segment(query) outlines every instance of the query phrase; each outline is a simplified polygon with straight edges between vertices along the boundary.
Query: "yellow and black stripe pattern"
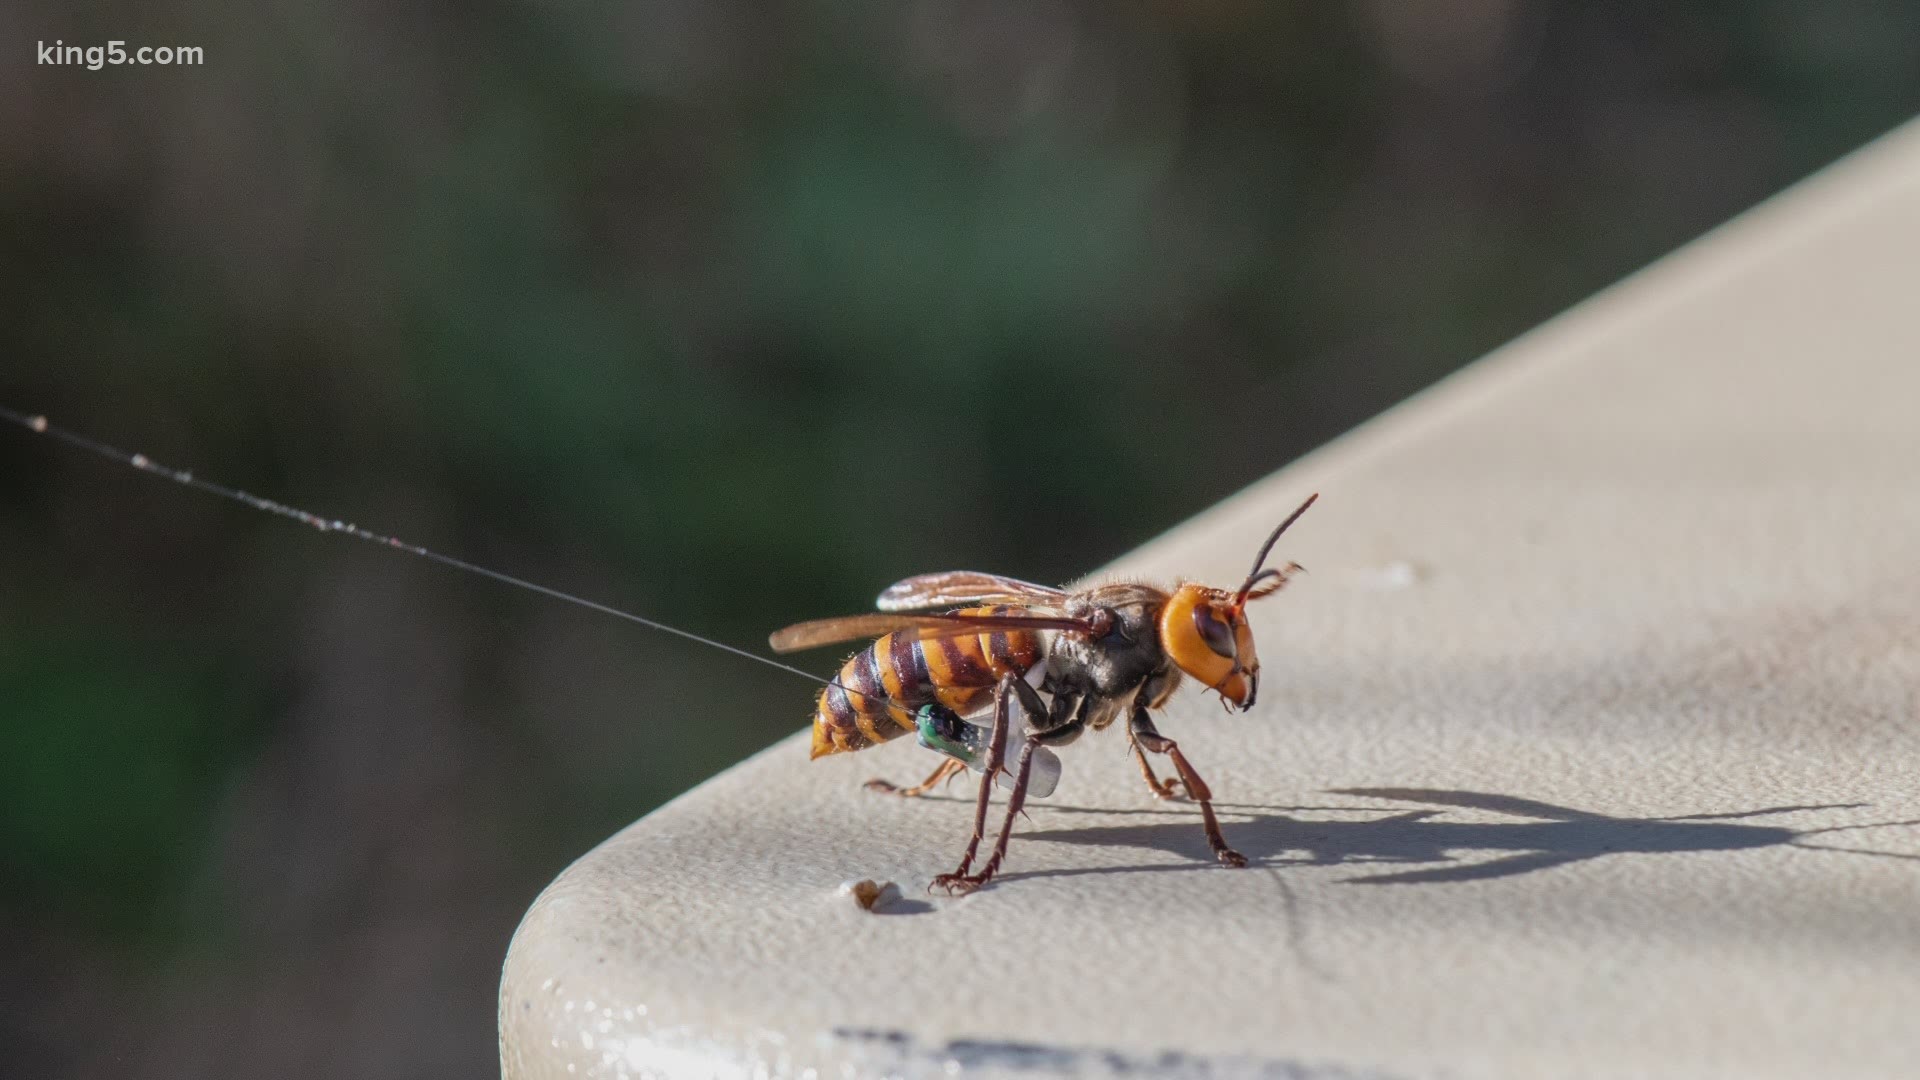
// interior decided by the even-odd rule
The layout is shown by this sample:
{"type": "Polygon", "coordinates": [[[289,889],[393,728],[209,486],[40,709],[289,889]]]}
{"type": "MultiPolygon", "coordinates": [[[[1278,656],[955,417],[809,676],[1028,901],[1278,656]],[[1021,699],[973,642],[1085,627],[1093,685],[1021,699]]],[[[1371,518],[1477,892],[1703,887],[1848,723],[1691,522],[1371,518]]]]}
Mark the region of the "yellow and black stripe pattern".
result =
{"type": "MultiPolygon", "coordinates": [[[[1045,655],[1041,636],[1034,631],[1012,630],[919,639],[914,631],[889,633],[846,661],[833,684],[820,693],[813,725],[812,757],[859,750],[915,730],[915,713],[924,705],[935,702],[964,716],[989,704],[997,681],[1005,674],[1025,675],[1045,655]]],[[[984,615],[1021,614],[1023,608],[988,606],[962,609],[957,614],[984,615]]]]}

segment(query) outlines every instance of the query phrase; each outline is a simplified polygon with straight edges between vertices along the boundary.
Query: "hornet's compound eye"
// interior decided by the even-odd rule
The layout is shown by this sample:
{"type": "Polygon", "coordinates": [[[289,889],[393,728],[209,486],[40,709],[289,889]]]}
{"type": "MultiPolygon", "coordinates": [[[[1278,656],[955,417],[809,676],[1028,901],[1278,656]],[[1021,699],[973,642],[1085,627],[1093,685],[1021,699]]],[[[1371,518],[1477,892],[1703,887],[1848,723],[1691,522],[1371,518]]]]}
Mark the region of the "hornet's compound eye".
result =
{"type": "Polygon", "coordinates": [[[1234,659],[1237,655],[1235,636],[1230,625],[1215,617],[1209,607],[1203,605],[1194,607],[1193,615],[1196,627],[1203,641],[1211,651],[1226,659],[1234,659]]]}

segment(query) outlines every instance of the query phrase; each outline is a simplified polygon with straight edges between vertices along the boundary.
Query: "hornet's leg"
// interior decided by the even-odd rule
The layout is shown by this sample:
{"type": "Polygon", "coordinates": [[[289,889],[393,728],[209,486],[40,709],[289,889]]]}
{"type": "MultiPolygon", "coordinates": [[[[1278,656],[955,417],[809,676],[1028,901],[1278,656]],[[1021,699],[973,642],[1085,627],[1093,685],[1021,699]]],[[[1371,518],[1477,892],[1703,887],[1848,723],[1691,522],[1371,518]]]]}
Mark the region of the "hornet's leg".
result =
{"type": "Polygon", "coordinates": [[[1179,749],[1175,741],[1160,734],[1154,726],[1144,706],[1136,702],[1130,723],[1130,733],[1137,747],[1144,750],[1168,755],[1189,798],[1198,803],[1201,810],[1207,839],[1217,859],[1224,865],[1231,867],[1247,866],[1246,858],[1226,844],[1211,804],[1212,793],[1179,749]]]}
{"type": "MultiPolygon", "coordinates": [[[[1024,740],[1014,776],[1014,783],[998,837],[993,852],[979,874],[969,875],[964,872],[938,877],[933,884],[946,889],[949,894],[965,895],[990,881],[1004,860],[1015,818],[1022,813],[1030,779],[1032,760],[1037,748],[1043,745],[1063,745],[1076,739],[1085,729],[1084,705],[1060,726],[1042,731],[1029,731],[1024,740]]],[[[1034,693],[1035,704],[1039,704],[1038,696],[1034,693]]],[[[1024,706],[1030,707],[1022,694],[1024,706]]],[[[969,857],[975,850],[970,846],[969,857]]]]}
{"type": "Polygon", "coordinates": [[[884,794],[891,794],[903,797],[918,797],[932,790],[940,783],[963,771],[965,767],[963,763],[953,758],[943,758],[938,767],[924,780],[915,786],[903,788],[885,780],[876,778],[868,781],[863,785],[866,790],[884,794]]]}
{"type": "Polygon", "coordinates": [[[1130,750],[1147,784],[1155,797],[1162,800],[1176,800],[1184,797],[1183,783],[1178,778],[1170,778],[1165,781],[1159,779],[1146,759],[1145,753],[1137,741],[1132,740],[1130,735],[1130,750]]]}
{"type": "Polygon", "coordinates": [[[992,878],[1002,861],[1009,843],[1014,816],[1021,812],[1029,782],[1032,757],[1040,742],[1038,737],[1030,735],[1024,739],[1021,753],[1016,767],[1015,780],[1005,816],[993,852],[979,874],[944,875],[933,883],[946,889],[949,894],[965,895],[980,887],[992,878]]]}
{"type": "Polygon", "coordinates": [[[1002,677],[995,690],[993,716],[984,771],[980,779],[974,825],[969,843],[958,868],[953,874],[937,877],[929,886],[929,891],[949,879],[964,878],[968,873],[984,833],[990,797],[997,775],[1004,763],[1005,747],[1011,722],[1010,711],[1014,694],[1012,685],[1025,683],[1010,674],[1002,677]]]}

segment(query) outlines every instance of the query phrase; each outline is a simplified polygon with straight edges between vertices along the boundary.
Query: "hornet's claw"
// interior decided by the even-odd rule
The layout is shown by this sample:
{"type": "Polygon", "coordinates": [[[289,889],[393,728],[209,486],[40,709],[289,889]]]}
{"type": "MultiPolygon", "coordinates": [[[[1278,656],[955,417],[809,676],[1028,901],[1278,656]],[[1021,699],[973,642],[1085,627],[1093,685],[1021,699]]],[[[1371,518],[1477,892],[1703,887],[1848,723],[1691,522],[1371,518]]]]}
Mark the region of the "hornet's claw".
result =
{"type": "Polygon", "coordinates": [[[936,888],[944,889],[951,896],[965,896],[976,890],[988,880],[983,876],[960,874],[942,874],[933,879],[928,888],[929,893],[936,888]]]}

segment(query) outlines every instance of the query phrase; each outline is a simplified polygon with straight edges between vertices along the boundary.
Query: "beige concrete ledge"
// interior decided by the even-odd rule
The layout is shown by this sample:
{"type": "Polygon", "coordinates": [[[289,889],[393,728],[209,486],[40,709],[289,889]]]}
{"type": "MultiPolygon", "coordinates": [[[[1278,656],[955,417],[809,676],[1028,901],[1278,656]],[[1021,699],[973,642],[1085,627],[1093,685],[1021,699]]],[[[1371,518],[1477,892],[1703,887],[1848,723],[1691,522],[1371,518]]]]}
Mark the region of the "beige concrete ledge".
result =
{"type": "Polygon", "coordinates": [[[1125,574],[1235,581],[1267,528],[1309,490],[1325,494],[1283,545],[1311,574],[1253,611],[1266,675],[1257,711],[1233,716],[1189,690],[1163,720],[1224,800],[1226,834],[1256,865],[1236,872],[1213,864],[1192,809],[1151,802],[1113,730],[1066,748],[1062,789],[1032,809],[999,885],[962,900],[922,899],[929,878],[952,867],[968,829],[968,802],[883,800],[858,789],[867,776],[914,777],[931,757],[909,743],[810,763],[799,735],[703,785],[584,855],[540,896],[514,938],[501,987],[501,1057],[508,1077],[773,1076],[1900,1076],[1920,1064],[1920,626],[1920,128],[1905,129],[1116,564],[1125,574]],[[907,900],[876,916],[835,891],[856,877],[898,881],[907,900]]]}

